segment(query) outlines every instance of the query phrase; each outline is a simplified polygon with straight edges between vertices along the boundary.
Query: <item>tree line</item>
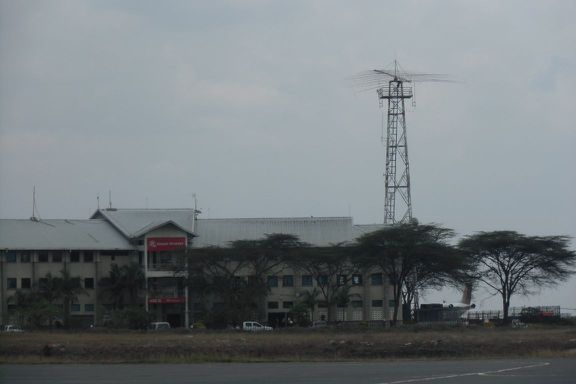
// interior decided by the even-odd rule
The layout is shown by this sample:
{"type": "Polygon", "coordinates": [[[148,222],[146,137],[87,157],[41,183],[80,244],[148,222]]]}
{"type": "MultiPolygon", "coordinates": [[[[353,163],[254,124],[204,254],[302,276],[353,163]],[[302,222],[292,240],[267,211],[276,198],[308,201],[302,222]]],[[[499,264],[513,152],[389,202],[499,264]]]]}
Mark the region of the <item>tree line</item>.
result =
{"type": "MultiPolygon", "coordinates": [[[[576,253],[569,248],[570,238],[565,236],[528,236],[512,231],[482,232],[465,237],[453,246],[454,231],[436,224],[422,224],[414,220],[408,223],[395,224],[364,235],[352,244],[335,244],[325,247],[312,246],[289,234],[269,234],[258,240],[240,240],[232,242],[227,248],[190,249],[174,266],[174,276],[181,276],[188,288],[197,313],[203,313],[203,320],[215,326],[237,323],[247,319],[264,319],[268,295],[272,284],[269,278],[280,274],[287,269],[301,272],[312,281],[299,295],[291,310],[293,318],[302,324],[307,322],[317,306],[327,307],[328,322],[336,319],[336,308],[347,306],[352,298],[352,286],[365,284],[361,280],[367,271],[379,271],[383,277],[383,286],[391,285],[393,307],[391,323],[396,324],[403,308],[410,308],[418,292],[431,288],[481,286],[501,297],[504,322],[509,320],[508,312],[511,298],[516,295],[526,295],[541,287],[553,286],[567,279],[574,271],[576,253]]],[[[70,323],[70,305],[86,292],[81,285],[80,278],[72,276],[64,269],[59,276],[47,275],[36,289],[29,291],[19,291],[11,298],[20,316],[32,326],[40,326],[59,314],[66,328],[70,323]]],[[[113,265],[108,276],[98,281],[100,300],[108,303],[130,327],[144,327],[148,319],[142,312],[139,292],[144,288],[144,275],[139,264],[113,265]],[[141,310],[133,310],[139,304],[141,310]]],[[[409,320],[410,312],[405,312],[403,320],[409,320]]]]}
{"type": "MultiPolygon", "coordinates": [[[[267,276],[280,274],[286,269],[296,270],[312,278],[314,284],[301,292],[293,312],[296,317],[302,317],[301,311],[312,313],[317,304],[327,308],[328,321],[334,321],[336,308],[348,305],[352,296],[350,292],[356,278],[371,270],[380,270],[391,287],[393,308],[391,322],[396,325],[402,309],[411,307],[418,292],[428,289],[449,286],[464,288],[483,286],[502,299],[503,321],[509,322],[510,301],[513,296],[530,294],[532,289],[556,285],[570,276],[576,263],[576,253],[569,248],[570,237],[564,236],[528,236],[512,231],[482,232],[464,237],[455,245],[450,244],[455,235],[454,231],[436,224],[422,224],[415,220],[408,223],[392,225],[361,236],[354,244],[336,244],[326,247],[315,247],[300,241],[296,236],[283,234],[270,234],[259,240],[245,240],[232,242],[228,248],[193,249],[187,257],[187,269],[192,289],[203,308],[220,323],[235,323],[247,318],[264,318],[266,299],[270,291],[270,285],[266,280],[267,276]],[[207,310],[209,297],[218,297],[221,305],[211,312],[207,310]]],[[[404,313],[404,320],[413,320],[409,311],[404,313]]]]}

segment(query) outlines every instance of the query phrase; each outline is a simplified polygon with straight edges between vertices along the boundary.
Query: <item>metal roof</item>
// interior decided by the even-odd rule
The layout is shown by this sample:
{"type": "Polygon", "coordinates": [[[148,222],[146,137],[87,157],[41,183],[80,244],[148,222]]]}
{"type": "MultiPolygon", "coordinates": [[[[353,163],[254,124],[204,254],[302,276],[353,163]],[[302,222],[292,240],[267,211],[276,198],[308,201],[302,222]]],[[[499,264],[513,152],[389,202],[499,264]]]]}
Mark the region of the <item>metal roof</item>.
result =
{"type": "Polygon", "coordinates": [[[130,250],[134,248],[129,241],[104,220],[62,220],[0,219],[0,250],[6,249],[21,250],[50,250],[54,249],[63,250],[130,250]]]}
{"type": "Polygon", "coordinates": [[[340,243],[353,241],[355,237],[351,217],[307,217],[305,218],[248,218],[226,219],[198,219],[196,225],[196,237],[193,243],[193,248],[199,248],[211,246],[228,247],[231,241],[240,240],[254,240],[263,238],[267,234],[279,233],[296,235],[302,241],[315,246],[327,246],[340,243]]]}
{"type": "Polygon", "coordinates": [[[171,224],[192,235],[194,209],[116,209],[112,208],[99,210],[92,215],[92,219],[103,219],[107,220],[123,234],[129,238],[137,238],[152,230],[165,225],[171,224]]]}

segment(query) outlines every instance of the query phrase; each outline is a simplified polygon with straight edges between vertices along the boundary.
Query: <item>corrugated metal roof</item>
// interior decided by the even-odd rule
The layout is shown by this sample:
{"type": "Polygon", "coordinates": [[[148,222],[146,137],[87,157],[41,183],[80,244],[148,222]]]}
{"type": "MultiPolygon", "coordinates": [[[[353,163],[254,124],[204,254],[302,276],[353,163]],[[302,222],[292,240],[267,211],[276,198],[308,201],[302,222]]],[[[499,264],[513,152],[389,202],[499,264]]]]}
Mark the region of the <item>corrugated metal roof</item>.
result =
{"type": "Polygon", "coordinates": [[[54,249],[65,250],[69,249],[84,250],[129,250],[134,248],[123,236],[104,220],[43,220],[39,221],[12,219],[0,219],[0,249],[29,250],[49,250],[54,249]]]}
{"type": "Polygon", "coordinates": [[[95,219],[99,218],[106,219],[128,238],[133,238],[141,236],[150,230],[154,229],[166,224],[173,224],[192,234],[194,209],[105,209],[99,210],[91,217],[95,219]]]}
{"type": "Polygon", "coordinates": [[[196,236],[193,243],[193,247],[198,248],[212,246],[227,247],[231,241],[240,240],[254,240],[263,238],[267,234],[279,233],[296,235],[302,241],[315,246],[325,246],[354,240],[352,218],[348,217],[311,217],[309,218],[250,218],[228,219],[197,219],[196,236]]]}

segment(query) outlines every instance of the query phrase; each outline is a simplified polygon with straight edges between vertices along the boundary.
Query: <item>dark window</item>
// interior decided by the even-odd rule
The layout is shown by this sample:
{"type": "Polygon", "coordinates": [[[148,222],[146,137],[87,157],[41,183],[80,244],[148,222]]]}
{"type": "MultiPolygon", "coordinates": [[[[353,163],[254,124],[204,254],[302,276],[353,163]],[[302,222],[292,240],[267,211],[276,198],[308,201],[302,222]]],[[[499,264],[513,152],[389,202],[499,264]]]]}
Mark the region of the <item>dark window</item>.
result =
{"type": "Polygon", "coordinates": [[[10,252],[6,254],[6,262],[9,263],[16,263],[17,261],[17,254],[12,252],[10,252]]]}
{"type": "Polygon", "coordinates": [[[293,287],[294,285],[294,280],[293,275],[284,275],[283,278],[283,283],[282,283],[284,287],[293,287]]]}
{"type": "Polygon", "coordinates": [[[267,303],[268,310],[269,309],[278,309],[279,307],[279,303],[276,301],[271,301],[267,303]]]}
{"type": "Polygon", "coordinates": [[[30,263],[31,261],[31,256],[29,252],[22,252],[20,256],[21,263],[30,263]]]}
{"type": "Polygon", "coordinates": [[[284,301],[283,304],[283,308],[286,309],[291,309],[293,306],[293,302],[291,301],[284,301]]]}
{"type": "Polygon", "coordinates": [[[374,285],[383,285],[383,281],[382,274],[380,273],[373,273],[375,274],[371,274],[371,284],[374,285]]]}
{"type": "Polygon", "coordinates": [[[302,287],[309,287],[313,286],[313,280],[312,275],[302,275],[302,287]]]}
{"type": "Polygon", "coordinates": [[[85,278],[84,281],[84,287],[87,289],[94,289],[94,278],[85,278]]]}
{"type": "Polygon", "coordinates": [[[85,312],[94,312],[94,304],[85,304],[84,309],[85,307],[85,312]]]}
{"type": "Polygon", "coordinates": [[[17,279],[15,278],[7,278],[7,289],[17,289],[17,279]]]}
{"type": "Polygon", "coordinates": [[[47,252],[40,252],[38,255],[38,262],[48,262],[49,260],[49,256],[47,252]]]}
{"type": "Polygon", "coordinates": [[[347,276],[345,275],[338,275],[337,280],[337,284],[340,286],[342,286],[346,285],[347,281],[347,276]]]}
{"type": "Polygon", "coordinates": [[[354,308],[361,308],[363,306],[363,302],[360,300],[355,300],[351,301],[351,306],[354,308]]]}
{"type": "Polygon", "coordinates": [[[30,289],[31,287],[31,279],[29,278],[21,278],[21,288],[24,289],[30,289]]]}
{"type": "Polygon", "coordinates": [[[321,275],[319,276],[318,277],[318,284],[324,286],[328,284],[328,276],[326,275],[321,275]]]}
{"type": "Polygon", "coordinates": [[[372,307],[383,307],[383,300],[372,300],[372,307]]]}
{"type": "Polygon", "coordinates": [[[84,254],[84,262],[88,263],[92,263],[94,260],[94,255],[92,251],[85,251],[84,254]]]}
{"type": "Polygon", "coordinates": [[[395,301],[396,300],[393,299],[389,300],[389,304],[387,305],[391,308],[395,307],[395,301]]]}
{"type": "Polygon", "coordinates": [[[353,274],[352,277],[352,285],[362,285],[362,275],[360,274],[353,274]]]}
{"type": "Polygon", "coordinates": [[[278,287],[278,277],[276,276],[268,276],[268,287],[272,288],[274,287],[278,287]]]}
{"type": "Polygon", "coordinates": [[[72,263],[76,263],[80,261],[80,253],[77,251],[72,251],[70,254],[70,262],[72,263]]]}
{"type": "Polygon", "coordinates": [[[71,304],[70,308],[71,310],[71,312],[80,312],[81,308],[80,304],[71,304]]]}
{"type": "Polygon", "coordinates": [[[63,256],[61,252],[54,252],[52,255],[52,262],[62,262],[63,260],[63,256]]]}

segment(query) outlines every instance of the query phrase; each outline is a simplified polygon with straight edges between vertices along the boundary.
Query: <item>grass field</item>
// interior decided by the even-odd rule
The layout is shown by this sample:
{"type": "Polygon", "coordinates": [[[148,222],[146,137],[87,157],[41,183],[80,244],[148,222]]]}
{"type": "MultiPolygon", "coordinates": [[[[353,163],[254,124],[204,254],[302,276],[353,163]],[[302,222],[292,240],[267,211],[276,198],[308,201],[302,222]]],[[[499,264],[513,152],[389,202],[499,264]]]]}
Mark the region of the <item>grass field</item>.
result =
{"type": "Polygon", "coordinates": [[[294,330],[255,334],[242,332],[178,331],[163,333],[117,332],[29,332],[18,334],[0,334],[0,363],[112,363],[163,362],[167,363],[206,362],[310,361],[374,360],[381,359],[418,358],[538,357],[547,356],[576,357],[576,327],[517,329],[504,328],[486,329],[482,328],[470,329],[422,330],[408,329],[356,331],[314,330],[294,330]]]}

